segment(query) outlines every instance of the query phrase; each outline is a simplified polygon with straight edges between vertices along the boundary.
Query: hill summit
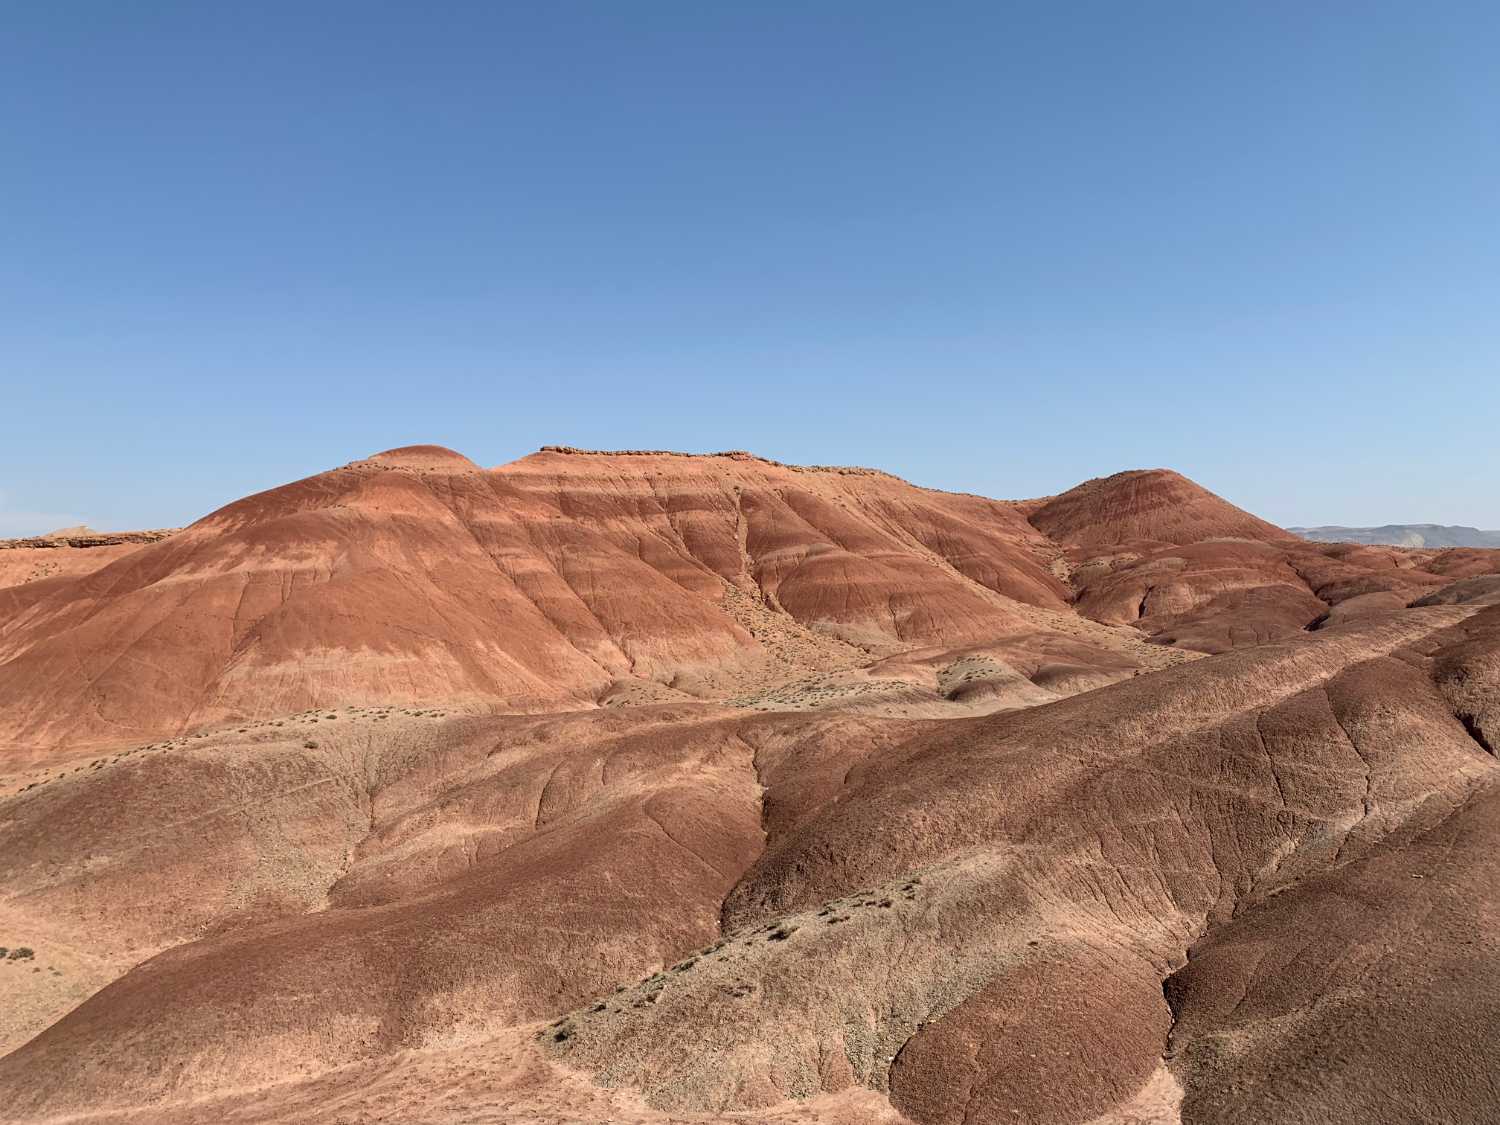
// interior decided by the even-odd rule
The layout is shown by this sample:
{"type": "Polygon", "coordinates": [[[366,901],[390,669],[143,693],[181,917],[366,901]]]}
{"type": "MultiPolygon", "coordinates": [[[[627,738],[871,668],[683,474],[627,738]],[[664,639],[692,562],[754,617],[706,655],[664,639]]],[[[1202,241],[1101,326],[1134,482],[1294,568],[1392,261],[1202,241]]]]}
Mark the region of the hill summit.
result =
{"type": "Polygon", "coordinates": [[[1042,502],[1029,514],[1032,524],[1056,541],[1076,547],[1146,541],[1186,544],[1217,538],[1242,538],[1273,542],[1290,538],[1289,533],[1232,505],[1182,475],[1167,469],[1130,470],[1087,482],[1042,502]]]}
{"type": "Polygon", "coordinates": [[[1286,533],[1167,469],[1122,472],[1040,500],[1004,501],[921,488],[874,469],[784,465],[752,455],[548,449],[492,469],[430,444],[390,450],[230,503],[177,532],[0,542],[0,1102],[7,1122],[293,1125],[593,1122],[807,1125],[1118,1125],[1500,1120],[1492,1033],[1500,1024],[1500,955],[1490,937],[1500,891],[1500,552],[1314,543],[1286,533]]]}

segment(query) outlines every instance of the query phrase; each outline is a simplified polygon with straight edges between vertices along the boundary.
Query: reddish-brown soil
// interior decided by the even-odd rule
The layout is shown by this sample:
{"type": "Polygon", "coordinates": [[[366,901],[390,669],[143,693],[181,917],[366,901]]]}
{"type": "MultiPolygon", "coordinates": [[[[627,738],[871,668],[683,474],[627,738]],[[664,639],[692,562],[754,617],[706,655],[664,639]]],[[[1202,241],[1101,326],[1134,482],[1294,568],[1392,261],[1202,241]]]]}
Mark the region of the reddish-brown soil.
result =
{"type": "Polygon", "coordinates": [[[1123,473],[1044,501],[1006,502],[925,490],[872,470],[789,467],[742,454],[544,452],[490,471],[439,448],[413,446],[243,500],[94,569],[0,588],[0,946],[30,951],[0,961],[0,1119],[21,1122],[538,1122],[1293,1123],[1499,1120],[1500,965],[1491,939],[1500,906],[1500,553],[1320,545],[1296,539],[1166,471],[1123,473]]]}
{"type": "Polygon", "coordinates": [[[36,537],[0,540],[0,588],[54,578],[78,577],[102,568],[142,546],[168,537],[173,531],[167,530],[118,533],[99,532],[78,528],[36,537]]]}

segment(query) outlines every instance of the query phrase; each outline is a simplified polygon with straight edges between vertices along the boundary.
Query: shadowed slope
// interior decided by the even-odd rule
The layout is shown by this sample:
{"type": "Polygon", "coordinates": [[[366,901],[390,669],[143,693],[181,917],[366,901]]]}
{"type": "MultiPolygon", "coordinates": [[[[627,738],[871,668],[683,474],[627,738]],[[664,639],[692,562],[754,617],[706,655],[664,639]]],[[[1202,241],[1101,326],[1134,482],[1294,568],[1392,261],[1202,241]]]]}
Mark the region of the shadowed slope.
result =
{"type": "Polygon", "coordinates": [[[174,944],[99,993],[0,1065],[0,1089],[32,1091],[33,1104],[64,1098],[77,1105],[136,1104],[269,1080],[525,1022],[574,1003],[713,937],[723,896],[762,844],[752,749],[713,712],[642,709],[540,718],[456,719],[394,713],[329,713],[148,752],[7,801],[6,897],[0,909],[8,933],[44,925],[54,940],[139,956],[174,944]],[[65,847],[37,829],[78,822],[65,847]],[[56,866],[81,847],[93,860],[56,866]]]}

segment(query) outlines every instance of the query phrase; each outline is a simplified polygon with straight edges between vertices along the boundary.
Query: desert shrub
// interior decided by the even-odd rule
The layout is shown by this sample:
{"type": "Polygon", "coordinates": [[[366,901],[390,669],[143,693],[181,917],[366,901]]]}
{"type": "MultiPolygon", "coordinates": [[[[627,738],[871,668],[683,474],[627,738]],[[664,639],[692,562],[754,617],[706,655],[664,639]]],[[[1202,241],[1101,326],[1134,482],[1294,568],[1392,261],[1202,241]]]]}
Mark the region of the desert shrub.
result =
{"type": "Polygon", "coordinates": [[[13,960],[31,960],[34,956],[34,951],[28,947],[17,947],[9,952],[8,959],[13,960]]]}

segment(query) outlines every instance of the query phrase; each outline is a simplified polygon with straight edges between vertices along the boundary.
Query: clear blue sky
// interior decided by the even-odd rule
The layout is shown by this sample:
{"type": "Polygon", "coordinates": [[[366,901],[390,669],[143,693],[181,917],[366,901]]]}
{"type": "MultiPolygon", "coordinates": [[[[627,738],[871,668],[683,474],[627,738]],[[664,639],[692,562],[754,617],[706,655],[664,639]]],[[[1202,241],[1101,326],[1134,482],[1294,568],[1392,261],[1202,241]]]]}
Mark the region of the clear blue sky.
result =
{"type": "Polygon", "coordinates": [[[1440,520],[1500,528],[1500,5],[1485,3],[1056,3],[704,2],[382,3],[61,1],[5,4],[0,85],[0,535],[84,520],[105,528],[182,523],[240,495],[395,445],[437,441],[493,465],[553,442],[595,447],[748,448],[782,460],[874,464],[926,484],[1006,497],[1045,494],[1123,467],[1169,465],[1280,523],[1440,520]]]}

